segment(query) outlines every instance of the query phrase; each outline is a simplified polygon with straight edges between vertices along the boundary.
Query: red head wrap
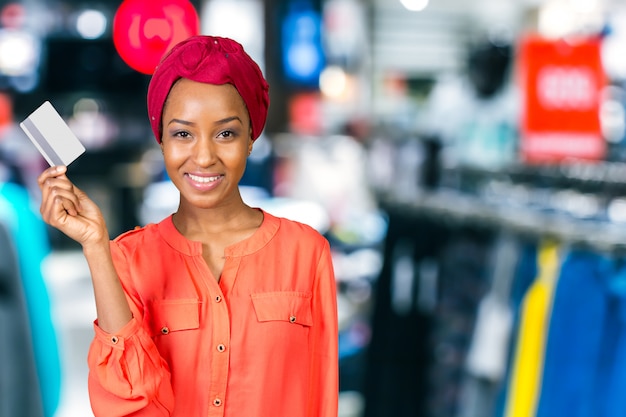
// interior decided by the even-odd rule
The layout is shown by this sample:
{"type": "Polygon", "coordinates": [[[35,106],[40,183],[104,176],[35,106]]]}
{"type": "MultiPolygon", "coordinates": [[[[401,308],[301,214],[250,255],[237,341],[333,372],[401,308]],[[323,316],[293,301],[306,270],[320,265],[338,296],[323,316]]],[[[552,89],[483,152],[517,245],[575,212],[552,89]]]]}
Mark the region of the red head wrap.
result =
{"type": "Polygon", "coordinates": [[[249,113],[252,131],[252,139],[256,140],[265,126],[269,103],[269,87],[259,67],[244,50],[241,44],[229,38],[199,35],[190,37],[174,46],[163,58],[153,73],[148,89],[147,98],[148,113],[152,129],[157,141],[161,143],[161,123],[163,107],[172,85],[180,78],[186,78],[193,81],[216,85],[231,84],[236,88],[243,100],[249,113]]]}

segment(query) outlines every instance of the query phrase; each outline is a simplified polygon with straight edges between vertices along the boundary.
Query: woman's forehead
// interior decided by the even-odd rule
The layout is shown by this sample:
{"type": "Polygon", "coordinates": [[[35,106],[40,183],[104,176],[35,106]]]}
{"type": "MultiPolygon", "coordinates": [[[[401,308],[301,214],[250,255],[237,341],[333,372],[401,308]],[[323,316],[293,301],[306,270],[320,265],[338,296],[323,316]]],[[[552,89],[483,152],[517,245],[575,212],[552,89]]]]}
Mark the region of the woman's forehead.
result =
{"type": "Polygon", "coordinates": [[[176,117],[182,113],[195,117],[199,117],[211,119],[220,119],[226,115],[230,116],[235,115],[244,122],[249,122],[249,117],[247,109],[242,98],[234,86],[227,84],[218,85],[201,83],[185,79],[181,79],[173,87],[166,101],[163,115],[165,118],[170,117],[176,117]]]}

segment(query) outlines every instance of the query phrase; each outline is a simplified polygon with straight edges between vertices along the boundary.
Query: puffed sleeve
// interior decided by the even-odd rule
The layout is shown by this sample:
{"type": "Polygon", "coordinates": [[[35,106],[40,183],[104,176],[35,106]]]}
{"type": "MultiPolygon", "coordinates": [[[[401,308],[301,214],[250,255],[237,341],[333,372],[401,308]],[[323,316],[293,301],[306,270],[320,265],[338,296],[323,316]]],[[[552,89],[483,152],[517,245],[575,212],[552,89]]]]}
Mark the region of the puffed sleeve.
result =
{"type": "Polygon", "coordinates": [[[314,344],[310,361],[310,372],[312,382],[309,396],[307,417],[336,417],[338,413],[338,329],[336,284],[329,245],[327,241],[317,267],[312,305],[313,310],[312,343],[314,344]]]}
{"type": "MultiPolygon", "coordinates": [[[[90,400],[95,417],[138,416],[170,416],[174,407],[174,398],[168,364],[160,355],[148,332],[142,325],[143,310],[139,298],[129,290],[128,286],[124,285],[125,293],[133,314],[133,319],[115,334],[105,332],[94,322],[95,336],[90,346],[88,355],[89,375],[88,381],[90,400]]],[[[111,249],[115,266],[123,284],[127,281],[123,277],[127,275],[125,256],[116,244],[112,241],[111,249]]]]}

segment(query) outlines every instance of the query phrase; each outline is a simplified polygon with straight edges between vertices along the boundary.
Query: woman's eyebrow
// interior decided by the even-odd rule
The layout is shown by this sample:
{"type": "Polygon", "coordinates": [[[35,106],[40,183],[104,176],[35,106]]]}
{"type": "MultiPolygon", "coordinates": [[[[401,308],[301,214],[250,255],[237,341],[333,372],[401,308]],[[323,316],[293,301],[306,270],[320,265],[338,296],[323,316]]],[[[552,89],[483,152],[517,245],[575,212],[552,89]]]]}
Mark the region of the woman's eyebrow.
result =
{"type": "Polygon", "coordinates": [[[194,123],[186,120],[178,119],[174,118],[176,119],[172,119],[168,122],[168,126],[169,125],[173,123],[177,123],[185,125],[194,125],[194,123]]]}
{"type": "Polygon", "coordinates": [[[237,116],[233,116],[229,117],[222,119],[216,121],[215,124],[223,124],[228,123],[235,120],[242,124],[243,123],[241,119],[237,116]]]}
{"type": "MultiPolygon", "coordinates": [[[[239,121],[239,123],[243,123],[241,119],[237,116],[230,116],[232,117],[228,117],[215,121],[215,124],[224,124],[228,123],[232,121],[239,121]]],[[[169,125],[173,123],[177,123],[189,126],[194,125],[196,124],[193,122],[181,119],[174,118],[169,121],[168,124],[169,125]]]]}

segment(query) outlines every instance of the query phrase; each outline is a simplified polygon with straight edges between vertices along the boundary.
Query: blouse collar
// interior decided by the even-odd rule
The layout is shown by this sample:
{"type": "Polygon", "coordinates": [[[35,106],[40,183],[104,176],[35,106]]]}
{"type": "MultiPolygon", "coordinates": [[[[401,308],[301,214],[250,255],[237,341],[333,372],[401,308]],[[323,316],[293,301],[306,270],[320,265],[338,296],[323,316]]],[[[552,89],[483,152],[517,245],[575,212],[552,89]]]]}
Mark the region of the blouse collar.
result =
{"type": "MultiPolygon", "coordinates": [[[[233,257],[249,255],[263,248],[274,236],[277,232],[280,226],[280,219],[258,208],[263,214],[263,220],[259,228],[248,238],[229,246],[225,250],[225,255],[233,257]]],[[[202,255],[202,246],[201,242],[190,240],[184,237],[176,228],[173,222],[173,214],[160,221],[157,226],[160,234],[165,241],[174,249],[186,255],[193,256],[202,255]]]]}

